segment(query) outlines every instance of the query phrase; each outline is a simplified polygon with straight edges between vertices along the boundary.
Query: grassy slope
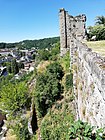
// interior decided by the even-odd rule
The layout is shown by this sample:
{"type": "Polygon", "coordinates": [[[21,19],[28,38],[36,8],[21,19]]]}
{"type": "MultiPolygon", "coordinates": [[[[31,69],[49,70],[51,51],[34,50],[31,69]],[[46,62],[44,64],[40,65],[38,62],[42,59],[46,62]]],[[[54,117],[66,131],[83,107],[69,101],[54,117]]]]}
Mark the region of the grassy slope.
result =
{"type": "Polygon", "coordinates": [[[84,42],[89,46],[87,47],[92,48],[93,51],[98,53],[102,56],[105,56],[105,40],[101,41],[92,41],[84,42]]]}

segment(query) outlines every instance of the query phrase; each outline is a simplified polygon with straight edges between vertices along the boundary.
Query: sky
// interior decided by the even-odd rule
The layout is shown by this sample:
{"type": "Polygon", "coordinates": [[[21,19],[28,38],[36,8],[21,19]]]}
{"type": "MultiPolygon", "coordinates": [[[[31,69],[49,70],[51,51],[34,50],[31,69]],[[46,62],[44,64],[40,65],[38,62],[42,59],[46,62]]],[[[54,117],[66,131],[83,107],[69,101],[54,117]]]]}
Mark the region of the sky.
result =
{"type": "Polygon", "coordinates": [[[105,17],[105,0],[0,0],[0,42],[17,42],[28,39],[39,39],[43,38],[59,36],[60,32],[59,31],[59,9],[61,8],[65,8],[69,13],[71,15],[75,16],[81,14],[85,14],[87,18],[86,26],[93,26],[95,22],[95,17],[98,16],[104,15],[105,17]]]}

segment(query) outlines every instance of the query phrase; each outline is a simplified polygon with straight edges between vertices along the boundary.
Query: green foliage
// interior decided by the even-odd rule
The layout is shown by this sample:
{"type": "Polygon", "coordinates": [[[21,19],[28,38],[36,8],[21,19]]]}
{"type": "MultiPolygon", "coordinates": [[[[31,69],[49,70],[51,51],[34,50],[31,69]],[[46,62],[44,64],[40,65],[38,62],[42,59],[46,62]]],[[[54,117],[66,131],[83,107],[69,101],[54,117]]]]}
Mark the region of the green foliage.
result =
{"type": "Polygon", "coordinates": [[[92,28],[92,26],[88,28],[89,30],[89,37],[91,40],[92,36],[96,36],[96,40],[105,40],[105,26],[101,25],[98,25],[94,26],[92,28]]]}
{"type": "Polygon", "coordinates": [[[94,24],[99,25],[105,25],[105,16],[97,16],[95,20],[96,20],[96,23],[94,24]]]}
{"type": "Polygon", "coordinates": [[[57,60],[60,53],[60,42],[56,42],[58,43],[54,44],[54,46],[51,50],[50,53],[51,55],[49,59],[54,61],[57,60]]]}
{"type": "Polygon", "coordinates": [[[28,97],[28,94],[26,84],[23,82],[16,84],[8,83],[8,85],[4,85],[2,88],[1,93],[0,104],[0,108],[4,110],[5,111],[9,111],[11,115],[12,114],[13,114],[19,111],[21,111],[21,109],[25,107],[28,97]]]}
{"type": "Polygon", "coordinates": [[[48,50],[42,49],[38,51],[38,58],[40,61],[45,60],[49,60],[50,54],[50,52],[48,50]]]}
{"type": "Polygon", "coordinates": [[[47,72],[52,74],[54,76],[59,80],[61,80],[64,74],[62,66],[57,62],[53,62],[55,63],[51,63],[51,64],[47,66],[47,72]]]}
{"type": "Polygon", "coordinates": [[[21,69],[21,68],[24,69],[24,63],[20,62],[18,64],[18,68],[21,69]]]}
{"type": "Polygon", "coordinates": [[[70,108],[71,109],[70,107],[66,106],[66,109],[64,106],[68,104],[64,102],[60,102],[62,103],[56,103],[55,106],[54,110],[50,110],[48,114],[45,117],[42,122],[41,127],[40,125],[42,140],[65,140],[68,134],[69,126],[73,123],[74,119],[73,113],[72,115],[70,108]]]}
{"type": "Polygon", "coordinates": [[[55,102],[60,96],[60,94],[62,89],[61,88],[61,84],[60,86],[59,80],[56,79],[53,75],[49,74],[50,75],[45,74],[41,74],[39,75],[38,75],[36,84],[35,95],[35,100],[37,101],[35,101],[37,109],[39,113],[39,116],[44,116],[46,114],[47,110],[47,109],[51,107],[54,101],[55,102]]]}
{"type": "Polygon", "coordinates": [[[32,48],[33,47],[42,49],[43,48],[51,48],[54,46],[52,45],[56,43],[61,39],[58,37],[53,37],[51,38],[47,38],[36,40],[26,40],[16,43],[0,43],[0,49],[5,48],[12,48],[17,47],[21,49],[27,48],[28,49],[32,48]]]}
{"type": "Polygon", "coordinates": [[[93,127],[86,122],[81,122],[83,121],[79,120],[75,122],[70,126],[69,131],[67,138],[67,140],[75,139],[78,138],[80,140],[104,140],[105,136],[104,132],[104,128],[101,128],[95,131],[97,132],[93,133],[93,131],[94,127],[93,127]]]}
{"type": "Polygon", "coordinates": [[[66,91],[67,91],[71,88],[73,87],[73,74],[71,73],[69,74],[67,74],[65,78],[65,83],[66,91]]]}
{"type": "Polygon", "coordinates": [[[25,119],[19,118],[15,118],[15,120],[14,124],[11,124],[10,128],[12,128],[14,133],[16,136],[17,140],[30,140],[31,138],[31,137],[28,130],[28,121],[25,117],[25,119]],[[17,122],[16,123],[16,121],[17,121],[17,122]]]}
{"type": "Polygon", "coordinates": [[[6,65],[8,73],[12,73],[11,63],[8,62],[6,65]]]}
{"type": "Polygon", "coordinates": [[[95,20],[96,20],[95,26],[90,26],[88,27],[89,33],[87,35],[89,40],[91,40],[92,36],[96,36],[96,40],[105,40],[105,17],[103,16],[97,16],[95,20]]]}
{"type": "Polygon", "coordinates": [[[33,60],[35,60],[36,56],[36,54],[33,54],[32,57],[33,60]]]}
{"type": "MultiPolygon", "coordinates": [[[[9,81],[12,79],[13,75],[11,74],[12,75],[7,75],[5,78],[4,76],[0,77],[0,90],[2,90],[2,88],[4,85],[8,85],[9,81]]],[[[0,94],[1,96],[1,91],[0,94]]]]}
{"type": "Polygon", "coordinates": [[[18,62],[17,64],[16,59],[13,59],[11,63],[11,69],[13,74],[17,74],[19,71],[18,62]]]}
{"type": "Polygon", "coordinates": [[[93,127],[92,127],[87,123],[83,122],[79,120],[78,121],[73,123],[70,127],[69,132],[69,140],[78,138],[80,140],[84,140],[82,139],[87,140],[91,140],[92,138],[92,133],[93,127]]]}
{"type": "Polygon", "coordinates": [[[62,66],[63,67],[65,72],[69,72],[70,70],[70,55],[68,51],[60,60],[60,62],[62,66]]]}
{"type": "Polygon", "coordinates": [[[59,99],[60,96],[62,92],[62,87],[59,80],[62,78],[63,74],[62,68],[61,68],[60,64],[59,64],[56,62],[52,63],[47,67],[47,68],[45,73],[38,74],[37,77],[36,81],[35,94],[35,101],[36,107],[38,111],[39,117],[40,117],[44,116],[47,112],[47,109],[51,107],[54,102],[58,99],[59,99]]]}
{"type": "Polygon", "coordinates": [[[58,56],[58,55],[60,52],[60,45],[58,41],[57,43],[53,44],[53,47],[48,50],[49,49],[40,49],[38,52],[38,56],[36,57],[37,61],[39,58],[40,61],[45,60],[45,61],[48,60],[53,60],[53,61],[57,60],[58,56]]]}

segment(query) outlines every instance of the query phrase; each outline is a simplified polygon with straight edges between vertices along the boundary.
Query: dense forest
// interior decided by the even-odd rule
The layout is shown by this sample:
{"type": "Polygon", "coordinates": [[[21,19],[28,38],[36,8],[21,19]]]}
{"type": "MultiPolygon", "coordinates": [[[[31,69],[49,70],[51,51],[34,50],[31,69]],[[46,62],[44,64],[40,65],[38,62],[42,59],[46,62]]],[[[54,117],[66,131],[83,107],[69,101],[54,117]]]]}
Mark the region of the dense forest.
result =
{"type": "Polygon", "coordinates": [[[50,38],[46,38],[37,40],[25,40],[20,42],[12,43],[0,43],[0,49],[5,48],[11,48],[18,47],[20,49],[24,49],[25,48],[29,49],[33,47],[36,48],[41,48],[39,49],[44,48],[48,48],[49,46],[49,48],[53,47],[53,44],[59,41],[60,38],[58,37],[54,37],[50,38]]]}

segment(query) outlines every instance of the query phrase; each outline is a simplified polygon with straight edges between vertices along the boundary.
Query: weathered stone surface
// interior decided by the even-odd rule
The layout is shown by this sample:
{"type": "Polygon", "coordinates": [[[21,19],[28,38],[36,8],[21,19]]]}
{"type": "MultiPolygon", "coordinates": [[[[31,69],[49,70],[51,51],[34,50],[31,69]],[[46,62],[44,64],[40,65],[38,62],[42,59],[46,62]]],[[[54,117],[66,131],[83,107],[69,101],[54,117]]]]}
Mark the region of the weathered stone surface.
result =
{"type": "Polygon", "coordinates": [[[84,121],[87,121],[93,125],[100,127],[104,127],[105,125],[105,110],[104,112],[105,106],[105,59],[98,55],[100,54],[95,53],[89,48],[84,44],[80,42],[85,36],[85,23],[86,19],[85,15],[83,15],[75,17],[71,16],[63,9],[61,9],[60,12],[60,33],[61,53],[61,57],[65,54],[67,50],[70,50],[70,56],[71,58],[70,67],[73,71],[73,83],[74,89],[75,103],[76,107],[77,119],[80,119],[84,121]]]}
{"type": "Polygon", "coordinates": [[[83,40],[81,39],[85,38],[85,31],[86,33],[85,27],[86,17],[83,13],[83,15],[81,15],[74,17],[68,14],[67,10],[66,12],[64,8],[63,8],[59,10],[59,14],[60,28],[60,35],[61,51],[61,56],[62,56],[68,51],[70,46],[70,42],[71,34],[72,34],[79,40],[83,40]]]}

